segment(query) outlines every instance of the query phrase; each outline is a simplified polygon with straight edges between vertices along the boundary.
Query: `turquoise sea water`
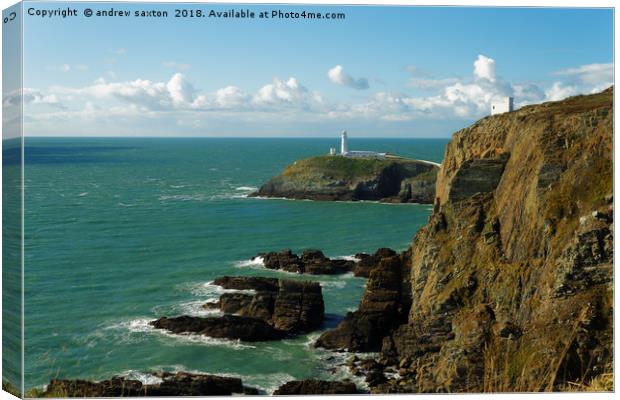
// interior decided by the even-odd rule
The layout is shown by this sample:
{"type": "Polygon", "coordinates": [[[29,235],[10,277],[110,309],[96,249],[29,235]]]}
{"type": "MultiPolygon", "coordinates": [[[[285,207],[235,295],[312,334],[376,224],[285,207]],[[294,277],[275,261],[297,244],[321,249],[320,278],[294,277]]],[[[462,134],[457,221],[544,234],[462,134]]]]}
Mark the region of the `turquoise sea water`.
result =
{"type": "MultiPolygon", "coordinates": [[[[344,368],[333,369],[345,356],[313,349],[309,344],[318,336],[317,332],[278,342],[244,344],[195,336],[172,335],[150,329],[147,322],[163,315],[206,315],[200,305],[219,296],[216,288],[207,283],[222,275],[259,275],[298,279],[316,279],[322,282],[327,315],[325,327],[334,326],[347,311],[357,308],[365,280],[347,275],[308,277],[266,270],[247,262],[256,253],[269,250],[319,248],[329,256],[345,256],[386,246],[402,251],[431,212],[429,205],[390,205],[373,203],[321,202],[246,198],[247,194],[295,159],[328,152],[339,140],[320,139],[26,139],[25,210],[25,387],[30,388],[46,384],[53,377],[99,379],[118,374],[138,375],[139,370],[183,370],[241,376],[245,383],[269,392],[286,380],[316,377],[332,379],[345,377],[344,368]]],[[[393,152],[406,156],[441,162],[446,140],[397,140],[351,139],[350,148],[393,152]]]]}

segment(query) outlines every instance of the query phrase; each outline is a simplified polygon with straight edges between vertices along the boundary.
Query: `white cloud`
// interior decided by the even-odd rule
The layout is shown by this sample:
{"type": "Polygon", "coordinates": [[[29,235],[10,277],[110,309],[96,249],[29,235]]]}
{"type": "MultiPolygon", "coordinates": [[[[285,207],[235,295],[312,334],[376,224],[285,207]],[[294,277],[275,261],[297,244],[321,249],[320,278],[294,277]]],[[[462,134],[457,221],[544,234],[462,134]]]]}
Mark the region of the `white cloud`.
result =
{"type": "Polygon", "coordinates": [[[365,78],[361,78],[355,79],[350,75],[344,72],[344,68],[340,65],[336,65],[336,66],[328,70],[327,76],[333,83],[355,89],[361,90],[369,88],[368,80],[365,78]]]}
{"type": "Polygon", "coordinates": [[[408,86],[412,87],[417,89],[428,90],[438,89],[457,82],[459,80],[456,78],[430,79],[431,78],[411,78],[408,82],[408,86]]]}
{"type": "MultiPolygon", "coordinates": [[[[418,119],[475,119],[489,114],[490,106],[494,100],[506,96],[515,96],[516,107],[548,100],[559,100],[572,95],[605,89],[613,78],[611,64],[590,64],[555,72],[556,82],[547,85],[529,82],[510,84],[497,73],[497,63],[490,57],[479,55],[473,62],[471,76],[462,78],[433,78],[410,66],[409,71],[415,74],[407,83],[411,86],[431,91],[432,95],[415,96],[403,91],[381,91],[373,93],[361,100],[333,103],[323,98],[321,94],[306,87],[295,76],[285,80],[276,77],[252,94],[233,84],[201,94],[184,74],[176,73],[169,80],[159,81],[137,79],[130,81],[109,82],[102,77],[89,86],[75,88],[58,86],[50,88],[45,92],[35,89],[26,89],[23,97],[27,103],[57,108],[53,110],[38,109],[32,116],[38,120],[53,119],[66,120],[77,119],[113,121],[113,116],[125,120],[140,121],[146,117],[170,119],[175,123],[182,120],[185,127],[195,126],[194,121],[228,120],[233,118],[240,123],[277,123],[285,120],[290,121],[333,122],[333,120],[406,121],[418,119]]],[[[331,77],[345,85],[347,78],[341,66],[330,69],[331,77]]],[[[19,93],[10,93],[3,98],[3,104],[19,102],[19,93]]]]}
{"type": "Polygon", "coordinates": [[[251,97],[236,86],[227,86],[216,91],[215,96],[215,104],[220,107],[225,109],[242,108],[246,107],[251,97]]]}
{"type": "Polygon", "coordinates": [[[557,71],[553,73],[553,75],[565,78],[565,83],[573,86],[577,91],[588,90],[589,93],[598,92],[605,89],[613,84],[613,80],[614,70],[613,63],[607,63],[603,64],[589,64],[557,71]]]}
{"type": "Polygon", "coordinates": [[[272,83],[262,86],[252,99],[253,105],[260,107],[271,107],[278,106],[291,107],[303,109],[309,109],[315,107],[323,102],[322,98],[318,93],[309,91],[306,87],[299,83],[297,79],[291,76],[286,82],[276,77],[272,83]]]}
{"type": "Polygon", "coordinates": [[[478,55],[477,59],[474,63],[474,74],[477,79],[485,79],[494,82],[496,79],[496,64],[494,59],[487,57],[483,55],[478,55]]]}
{"type": "MultiPolygon", "coordinates": [[[[468,79],[447,78],[441,79],[412,78],[409,82],[410,85],[438,90],[438,94],[432,96],[414,97],[401,93],[378,93],[367,103],[361,106],[351,108],[361,117],[376,118],[393,121],[397,120],[401,121],[422,118],[474,118],[489,114],[490,104],[497,98],[513,95],[514,90],[510,84],[497,77],[495,61],[491,58],[480,54],[473,64],[473,75],[468,79]]],[[[409,66],[408,71],[412,73],[417,73],[419,69],[409,66]]],[[[352,116],[351,111],[344,114],[352,116]]]]}
{"type": "Polygon", "coordinates": [[[174,104],[179,104],[181,105],[193,102],[195,91],[193,85],[187,80],[183,74],[177,73],[170,79],[166,86],[170,96],[174,104]]]}
{"type": "Polygon", "coordinates": [[[198,107],[204,103],[204,97],[196,96],[194,87],[183,74],[177,73],[167,82],[154,82],[149,80],[137,79],[133,81],[109,83],[103,78],[99,78],[93,85],[81,88],[51,87],[52,91],[60,95],[75,96],[82,96],[87,98],[106,99],[120,99],[133,104],[145,107],[151,110],[158,110],[192,108],[198,107]]]}
{"type": "Polygon", "coordinates": [[[513,84],[515,103],[515,107],[520,107],[527,104],[533,104],[543,102],[546,98],[545,91],[537,85],[533,83],[523,83],[519,84],[513,84]]]}
{"type": "Polygon", "coordinates": [[[59,100],[57,95],[53,94],[45,95],[40,90],[31,88],[24,88],[22,93],[22,91],[18,89],[7,93],[3,96],[3,108],[20,104],[20,101],[23,101],[23,104],[43,104],[61,108],[63,107],[59,100]]]}
{"type": "Polygon", "coordinates": [[[555,82],[550,88],[545,91],[545,99],[549,101],[557,101],[577,94],[577,89],[573,86],[566,86],[559,82],[555,82]]]}

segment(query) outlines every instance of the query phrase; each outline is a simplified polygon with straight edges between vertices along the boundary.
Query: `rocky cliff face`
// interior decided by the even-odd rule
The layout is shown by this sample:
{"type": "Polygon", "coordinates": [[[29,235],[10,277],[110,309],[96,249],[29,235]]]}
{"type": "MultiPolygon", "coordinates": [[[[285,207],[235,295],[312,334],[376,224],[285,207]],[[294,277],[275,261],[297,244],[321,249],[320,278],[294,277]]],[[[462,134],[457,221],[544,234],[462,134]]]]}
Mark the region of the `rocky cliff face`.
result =
{"type": "Polygon", "coordinates": [[[380,159],[360,159],[335,156],[321,156],[297,161],[288,167],[279,175],[272,178],[259,189],[255,196],[270,197],[282,197],[294,199],[329,200],[374,200],[388,202],[432,203],[435,189],[435,180],[438,167],[432,164],[420,161],[396,158],[380,159]]]}
{"type": "Polygon", "coordinates": [[[455,392],[564,390],[570,388],[583,389],[612,370],[613,236],[613,129],[613,92],[611,88],[599,94],[569,98],[563,101],[525,107],[517,111],[485,118],[455,134],[447,147],[443,164],[437,178],[434,212],[427,225],[418,232],[411,247],[408,273],[410,305],[406,321],[383,337],[379,361],[383,369],[399,371],[395,378],[377,380],[372,392],[455,392]]]}

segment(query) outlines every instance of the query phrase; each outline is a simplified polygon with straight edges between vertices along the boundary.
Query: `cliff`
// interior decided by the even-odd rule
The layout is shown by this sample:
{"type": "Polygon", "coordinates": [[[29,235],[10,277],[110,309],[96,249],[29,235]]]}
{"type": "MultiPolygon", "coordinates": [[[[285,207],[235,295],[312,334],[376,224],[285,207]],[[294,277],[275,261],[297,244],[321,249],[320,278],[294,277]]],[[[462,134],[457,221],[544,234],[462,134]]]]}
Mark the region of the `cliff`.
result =
{"type": "MultiPolygon", "coordinates": [[[[372,271],[360,309],[346,318],[336,330],[325,333],[316,345],[337,349],[356,342],[342,337],[367,325],[373,314],[366,311],[368,298],[388,299],[376,289],[381,275],[394,275],[403,284],[394,286],[391,297],[406,297],[395,318],[406,321],[394,328],[377,318],[382,339],[363,343],[358,348],[382,351],[367,379],[373,392],[460,392],[612,389],[613,323],[613,88],[601,93],[526,107],[517,111],[485,118],[455,134],[446,149],[444,161],[437,177],[434,211],[427,225],[418,232],[410,249],[399,257],[406,272],[392,262],[379,265],[385,272],[372,271]],[[398,374],[377,376],[377,368],[398,374]]],[[[383,310],[394,305],[374,302],[383,310]]]]}
{"type": "Polygon", "coordinates": [[[290,165],[279,175],[274,177],[262,186],[254,196],[269,197],[280,197],[296,199],[327,200],[374,200],[388,202],[432,203],[435,189],[434,185],[438,167],[432,164],[421,161],[398,158],[374,159],[349,158],[337,156],[320,156],[296,161],[290,165]]]}

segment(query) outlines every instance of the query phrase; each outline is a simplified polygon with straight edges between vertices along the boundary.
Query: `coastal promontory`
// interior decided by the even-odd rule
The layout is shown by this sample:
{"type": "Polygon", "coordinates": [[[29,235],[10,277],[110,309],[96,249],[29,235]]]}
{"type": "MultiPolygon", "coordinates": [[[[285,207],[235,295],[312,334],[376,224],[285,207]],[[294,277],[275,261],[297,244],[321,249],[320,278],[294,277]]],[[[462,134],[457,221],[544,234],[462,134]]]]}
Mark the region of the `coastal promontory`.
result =
{"type": "Polygon", "coordinates": [[[358,158],[335,155],[325,155],[299,160],[288,166],[279,174],[261,186],[253,196],[332,201],[354,201],[363,200],[396,203],[414,203],[429,204],[434,201],[435,181],[439,167],[433,163],[397,157],[377,158],[358,158]]]}
{"type": "Polygon", "coordinates": [[[535,105],[484,118],[454,134],[447,148],[437,179],[434,209],[427,223],[416,234],[410,247],[399,255],[384,259],[370,271],[364,295],[357,310],[347,314],[337,327],[322,334],[314,345],[330,350],[379,352],[379,357],[362,359],[350,357],[351,372],[365,374],[371,393],[460,392],[613,391],[613,267],[614,263],[613,144],[613,87],[599,93],[535,105]]]}

